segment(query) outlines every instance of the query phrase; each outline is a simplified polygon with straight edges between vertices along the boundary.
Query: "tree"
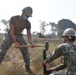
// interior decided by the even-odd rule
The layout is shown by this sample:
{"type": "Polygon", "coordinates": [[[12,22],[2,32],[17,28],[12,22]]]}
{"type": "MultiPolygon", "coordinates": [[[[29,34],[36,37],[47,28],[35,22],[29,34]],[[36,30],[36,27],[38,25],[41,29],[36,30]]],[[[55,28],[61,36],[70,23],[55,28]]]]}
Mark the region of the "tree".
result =
{"type": "Polygon", "coordinates": [[[63,32],[66,28],[74,28],[76,31],[76,27],[75,22],[74,24],[71,20],[67,19],[61,19],[63,20],[59,20],[57,26],[58,36],[61,36],[63,32]]]}
{"type": "Polygon", "coordinates": [[[4,18],[3,20],[2,18],[1,23],[3,23],[6,27],[5,31],[8,31],[9,25],[9,19],[7,22],[4,18]]]}
{"type": "Polygon", "coordinates": [[[56,34],[57,30],[56,28],[57,24],[54,22],[50,22],[49,24],[51,27],[50,32],[51,30],[52,34],[56,34]]]}
{"type": "Polygon", "coordinates": [[[53,22],[46,23],[45,21],[40,21],[40,37],[54,37],[56,36],[56,25],[58,25],[53,22]],[[50,27],[48,30],[49,25],[50,27]],[[48,31],[48,32],[47,33],[47,31],[48,31]],[[50,35],[51,35],[52,36],[50,36],[50,35]]]}
{"type": "Polygon", "coordinates": [[[46,30],[45,31],[46,22],[45,21],[41,21],[40,19],[39,23],[40,21],[40,36],[43,36],[41,37],[46,36],[44,34],[46,30]]]}

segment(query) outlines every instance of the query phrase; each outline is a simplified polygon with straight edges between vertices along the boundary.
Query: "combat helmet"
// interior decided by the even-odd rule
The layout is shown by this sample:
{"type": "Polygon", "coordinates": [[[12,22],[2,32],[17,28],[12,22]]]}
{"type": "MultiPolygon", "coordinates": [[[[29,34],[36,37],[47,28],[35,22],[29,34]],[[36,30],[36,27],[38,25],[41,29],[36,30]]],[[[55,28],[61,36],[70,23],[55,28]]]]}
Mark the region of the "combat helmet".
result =
{"type": "Polygon", "coordinates": [[[30,7],[26,7],[21,11],[29,17],[32,17],[33,9],[30,7]]]}
{"type": "Polygon", "coordinates": [[[76,31],[72,28],[69,28],[65,29],[65,31],[63,33],[62,37],[67,36],[72,36],[76,37],[75,32],[76,31]]]}

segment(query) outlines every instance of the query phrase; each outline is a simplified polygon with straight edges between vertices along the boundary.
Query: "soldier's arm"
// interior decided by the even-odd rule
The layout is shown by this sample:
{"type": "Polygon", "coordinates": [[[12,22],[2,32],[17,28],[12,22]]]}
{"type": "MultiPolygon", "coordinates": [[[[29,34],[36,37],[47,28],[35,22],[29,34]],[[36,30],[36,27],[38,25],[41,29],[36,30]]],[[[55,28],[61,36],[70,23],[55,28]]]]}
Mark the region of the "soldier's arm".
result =
{"type": "Polygon", "coordinates": [[[60,56],[62,55],[60,54],[62,54],[60,50],[57,50],[52,53],[53,54],[48,55],[46,61],[45,59],[46,63],[47,63],[51,62],[60,56]]]}
{"type": "Polygon", "coordinates": [[[57,66],[49,69],[47,71],[48,74],[52,73],[52,72],[61,70],[65,68],[66,68],[66,64],[61,64],[57,66]]]}
{"type": "Polygon", "coordinates": [[[63,55],[63,50],[65,50],[65,47],[63,46],[58,46],[55,50],[51,55],[47,56],[47,59],[45,60],[47,64],[48,63],[51,62],[57,58],[63,55]]]}
{"type": "Polygon", "coordinates": [[[27,31],[28,39],[32,48],[36,47],[35,46],[33,43],[33,42],[30,29],[27,29],[27,31]]]}
{"type": "Polygon", "coordinates": [[[61,64],[57,66],[52,68],[53,71],[58,71],[63,69],[66,68],[66,64],[61,64]]]}
{"type": "Polygon", "coordinates": [[[29,29],[27,29],[27,33],[28,39],[30,43],[33,43],[31,34],[31,30],[29,29]]]}
{"type": "Polygon", "coordinates": [[[16,40],[14,33],[14,25],[12,24],[10,24],[10,34],[12,39],[15,44],[16,40]]]}

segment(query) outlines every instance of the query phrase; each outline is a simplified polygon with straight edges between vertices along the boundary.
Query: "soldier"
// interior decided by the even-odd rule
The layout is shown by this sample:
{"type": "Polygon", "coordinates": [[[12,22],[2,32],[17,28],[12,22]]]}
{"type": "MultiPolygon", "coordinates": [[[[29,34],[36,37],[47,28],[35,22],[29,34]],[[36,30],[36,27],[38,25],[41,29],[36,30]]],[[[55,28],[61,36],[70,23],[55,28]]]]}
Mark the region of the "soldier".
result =
{"type": "MultiPolygon", "coordinates": [[[[5,36],[1,44],[0,60],[0,64],[1,64],[6,53],[12,44],[14,43],[17,48],[19,45],[27,45],[27,44],[24,38],[23,37],[22,32],[25,28],[27,31],[27,33],[28,39],[32,48],[36,46],[33,44],[33,43],[31,35],[31,24],[28,19],[29,17],[33,17],[32,16],[33,11],[31,7],[26,7],[22,10],[22,14],[20,15],[12,16],[10,19],[10,25],[9,23],[10,27],[7,34],[5,36]]],[[[28,74],[29,75],[33,75],[35,74],[31,71],[30,66],[30,60],[29,53],[27,48],[20,48],[20,50],[22,54],[25,64],[26,70],[28,74]]]]}
{"type": "MultiPolygon", "coordinates": [[[[57,71],[63,69],[63,68],[67,68],[68,69],[65,75],[76,75],[76,46],[74,45],[75,37],[76,37],[75,34],[75,30],[72,28],[67,28],[63,33],[62,37],[64,41],[63,40],[63,44],[60,44],[55,50],[52,54],[53,55],[48,56],[46,60],[44,60],[42,64],[43,64],[43,66],[50,62],[51,62],[61,56],[64,56],[63,62],[64,61],[63,63],[55,67],[51,68],[48,70],[47,69],[47,73],[52,73],[53,71],[57,71]]],[[[59,74],[57,75],[61,75],[63,74],[59,74]]]]}

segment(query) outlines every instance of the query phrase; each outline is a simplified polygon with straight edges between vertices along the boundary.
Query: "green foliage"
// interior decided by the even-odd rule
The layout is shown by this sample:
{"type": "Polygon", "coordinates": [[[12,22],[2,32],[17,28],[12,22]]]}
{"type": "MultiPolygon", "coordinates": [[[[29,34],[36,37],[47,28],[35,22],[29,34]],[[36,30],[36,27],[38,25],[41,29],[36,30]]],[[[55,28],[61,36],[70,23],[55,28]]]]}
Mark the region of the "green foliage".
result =
{"type": "Polygon", "coordinates": [[[1,22],[2,23],[4,24],[6,28],[5,31],[8,31],[9,25],[9,20],[2,19],[1,22]]]}
{"type": "Polygon", "coordinates": [[[43,36],[44,34],[46,30],[45,31],[46,22],[44,21],[40,21],[40,31],[43,36]]]}
{"type": "Polygon", "coordinates": [[[40,21],[40,32],[39,37],[42,38],[49,37],[49,36],[52,37],[53,37],[53,34],[57,35],[56,34],[56,24],[53,22],[46,23],[45,21],[40,21]],[[51,26],[50,27],[49,33],[45,35],[45,32],[46,34],[48,29],[46,29],[47,26],[51,26]],[[51,33],[51,36],[50,35],[51,33]],[[47,35],[48,35],[48,36],[47,36],[47,35]]]}
{"type": "Polygon", "coordinates": [[[76,31],[76,27],[75,22],[74,24],[71,20],[67,19],[61,19],[63,20],[59,20],[57,26],[58,36],[61,36],[63,32],[66,28],[74,28],[76,31]]]}

